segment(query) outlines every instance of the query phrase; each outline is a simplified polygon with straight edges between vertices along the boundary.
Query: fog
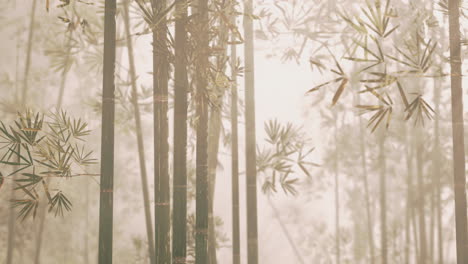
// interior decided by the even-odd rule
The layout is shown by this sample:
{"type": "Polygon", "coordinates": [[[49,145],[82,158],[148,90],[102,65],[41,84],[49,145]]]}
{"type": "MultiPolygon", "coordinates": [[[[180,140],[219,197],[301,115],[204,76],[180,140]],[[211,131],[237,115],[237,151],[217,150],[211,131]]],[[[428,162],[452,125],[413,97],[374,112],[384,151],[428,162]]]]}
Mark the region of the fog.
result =
{"type": "Polygon", "coordinates": [[[465,138],[464,123],[468,113],[466,86],[467,8],[463,1],[347,0],[320,1],[310,0],[22,0],[0,0],[0,94],[0,264],[144,263],[249,264],[307,263],[320,264],[461,264],[468,263],[465,138]]]}

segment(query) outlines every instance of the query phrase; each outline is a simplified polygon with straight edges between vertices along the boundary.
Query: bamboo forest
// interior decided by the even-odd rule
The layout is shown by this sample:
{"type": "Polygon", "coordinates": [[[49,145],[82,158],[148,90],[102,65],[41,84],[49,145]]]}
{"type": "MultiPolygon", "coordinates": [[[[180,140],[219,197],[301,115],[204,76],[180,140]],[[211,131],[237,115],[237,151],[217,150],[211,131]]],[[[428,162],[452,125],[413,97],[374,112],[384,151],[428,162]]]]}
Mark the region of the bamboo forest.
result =
{"type": "Polygon", "coordinates": [[[463,58],[468,55],[468,5],[461,0],[0,0],[0,264],[439,264],[468,264],[467,175],[464,120],[468,120],[468,94],[467,63],[463,58]]]}

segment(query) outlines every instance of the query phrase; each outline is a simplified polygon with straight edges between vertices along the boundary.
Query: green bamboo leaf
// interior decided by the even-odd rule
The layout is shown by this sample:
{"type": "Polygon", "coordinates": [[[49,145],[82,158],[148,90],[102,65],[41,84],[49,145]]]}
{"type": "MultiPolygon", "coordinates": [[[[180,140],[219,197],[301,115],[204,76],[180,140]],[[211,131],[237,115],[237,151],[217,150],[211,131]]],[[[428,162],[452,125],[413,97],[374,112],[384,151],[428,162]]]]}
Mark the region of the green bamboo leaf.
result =
{"type": "Polygon", "coordinates": [[[24,200],[12,200],[12,206],[15,207],[22,207],[18,214],[17,218],[21,218],[21,221],[23,221],[29,216],[32,214],[32,217],[35,218],[37,211],[38,205],[38,201],[34,199],[28,199],[24,200]]]}
{"type": "Polygon", "coordinates": [[[52,197],[49,208],[49,212],[55,210],[55,217],[58,215],[63,216],[64,210],[69,211],[71,211],[72,204],[71,203],[67,197],[60,191],[59,191],[52,197]]]}
{"type": "Polygon", "coordinates": [[[25,178],[19,178],[15,179],[15,182],[20,183],[26,183],[22,185],[19,184],[19,186],[15,187],[15,190],[24,188],[36,185],[42,181],[42,177],[38,175],[31,173],[22,173],[23,176],[25,176],[25,178]]]}

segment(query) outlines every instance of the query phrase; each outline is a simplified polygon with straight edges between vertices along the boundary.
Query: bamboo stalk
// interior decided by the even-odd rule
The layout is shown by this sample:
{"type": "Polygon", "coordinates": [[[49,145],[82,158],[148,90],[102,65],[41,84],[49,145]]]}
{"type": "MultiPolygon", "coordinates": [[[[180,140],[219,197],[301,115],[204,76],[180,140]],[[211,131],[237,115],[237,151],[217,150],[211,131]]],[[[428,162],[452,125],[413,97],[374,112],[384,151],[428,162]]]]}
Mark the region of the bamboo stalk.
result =
{"type": "Polygon", "coordinates": [[[130,1],[126,0],[123,6],[124,10],[124,14],[123,14],[127,48],[128,52],[129,68],[129,73],[131,81],[132,97],[132,102],[134,110],[134,114],[138,152],[140,171],[141,182],[142,186],[143,204],[145,216],[146,231],[148,244],[148,250],[150,263],[155,263],[155,254],[152,222],[151,215],[149,192],[148,184],[144,143],[141,120],[140,108],[138,102],[137,81],[137,77],[135,69],[134,53],[133,48],[132,38],[130,30],[130,22],[129,11],[130,1]]]}
{"type": "Polygon", "coordinates": [[[187,9],[185,1],[179,1],[176,6],[177,19],[175,23],[175,54],[174,77],[174,149],[173,156],[174,162],[173,195],[172,246],[172,260],[174,264],[181,263],[186,263],[187,251],[187,127],[188,87],[187,64],[187,55],[186,51],[187,45],[187,31],[186,27],[187,19],[187,9]]]}
{"type": "Polygon", "coordinates": [[[116,49],[116,0],[106,0],[105,4],[104,43],[103,89],[102,104],[102,131],[101,154],[101,170],[100,193],[99,233],[98,264],[112,264],[113,226],[113,187],[114,165],[114,145],[115,93],[114,95],[115,86],[114,82],[116,49]]]}
{"type": "MultiPolygon", "coordinates": [[[[238,103],[237,80],[236,64],[237,58],[237,50],[236,45],[231,45],[231,54],[230,61],[232,85],[231,92],[231,143],[231,157],[232,197],[232,225],[233,257],[233,264],[240,264],[240,227],[239,184],[239,161],[238,138],[238,103]]],[[[235,26],[235,16],[231,15],[231,23],[235,26]]],[[[235,35],[231,33],[231,41],[235,40],[235,35]]]]}
{"type": "MultiPolygon", "coordinates": [[[[368,175],[366,159],[366,146],[364,141],[365,129],[363,125],[362,118],[363,117],[359,116],[359,120],[360,132],[361,135],[360,140],[360,144],[361,164],[363,171],[363,181],[365,201],[366,205],[367,227],[367,231],[370,254],[370,263],[373,264],[375,263],[375,253],[374,234],[371,207],[370,197],[369,190],[368,175]]],[[[360,104],[360,95],[357,95],[358,105],[360,104]]]]}
{"type": "Polygon", "coordinates": [[[451,84],[452,129],[453,140],[454,180],[455,210],[455,215],[457,259],[457,264],[468,263],[468,244],[466,186],[465,163],[464,136],[463,103],[462,72],[461,50],[460,37],[460,24],[459,20],[460,12],[460,1],[456,0],[448,0],[450,52],[451,84]]]}
{"type": "Polygon", "coordinates": [[[208,264],[208,250],[209,194],[208,163],[208,113],[209,107],[207,95],[207,82],[209,37],[208,32],[209,28],[208,5],[208,0],[199,0],[197,8],[197,25],[198,35],[196,38],[196,48],[198,52],[198,57],[196,65],[196,115],[198,119],[196,132],[196,207],[195,264],[208,264]]]}
{"type": "Polygon", "coordinates": [[[244,45],[245,75],[245,122],[246,144],[246,177],[247,193],[246,197],[247,207],[247,264],[258,264],[258,235],[257,202],[257,195],[256,140],[255,117],[255,88],[254,59],[254,30],[252,17],[253,11],[253,0],[246,0],[244,3],[244,34],[245,41],[244,45]]]}

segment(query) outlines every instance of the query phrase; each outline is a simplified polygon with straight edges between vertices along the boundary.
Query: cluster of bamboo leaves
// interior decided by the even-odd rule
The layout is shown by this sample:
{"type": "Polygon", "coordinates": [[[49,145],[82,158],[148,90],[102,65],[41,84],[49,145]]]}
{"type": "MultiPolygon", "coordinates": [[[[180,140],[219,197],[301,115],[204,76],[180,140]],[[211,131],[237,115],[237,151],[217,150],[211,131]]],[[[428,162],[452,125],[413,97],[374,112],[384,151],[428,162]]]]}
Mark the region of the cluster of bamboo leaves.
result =
{"type": "Polygon", "coordinates": [[[326,56],[317,53],[324,48],[325,42],[337,32],[336,26],[338,22],[331,19],[328,11],[329,1],[288,1],[282,0],[268,1],[262,0],[257,3],[260,10],[258,15],[261,19],[259,21],[259,29],[255,32],[258,39],[267,41],[274,44],[273,48],[268,52],[268,56],[281,56],[281,60],[284,62],[292,60],[300,65],[302,56],[307,53],[309,46],[314,46],[309,62],[312,69],[316,68],[321,71],[326,68],[323,61],[326,60],[326,56]],[[283,51],[278,53],[278,48],[283,51]]]}
{"type": "MultiPolygon", "coordinates": [[[[405,121],[414,117],[414,122],[423,124],[424,120],[432,119],[434,111],[424,98],[422,91],[413,87],[408,87],[407,80],[413,78],[429,78],[446,76],[433,64],[435,52],[438,47],[437,42],[425,36],[424,32],[438,26],[437,19],[424,13],[418,15],[411,21],[404,21],[416,24],[423,20],[424,25],[413,31],[401,28],[398,7],[389,0],[363,1],[364,4],[356,3],[356,12],[345,10],[338,11],[330,9],[330,3],[307,3],[300,1],[290,1],[275,0],[272,6],[269,2],[265,2],[260,14],[262,27],[257,31],[257,37],[271,41],[278,41],[283,34],[295,40],[295,45],[287,47],[283,53],[282,61],[293,60],[299,63],[300,57],[309,46],[310,50],[310,67],[322,73],[327,70],[335,77],[308,90],[308,94],[317,91],[324,87],[336,84],[336,89],[331,102],[332,106],[336,105],[341,97],[347,90],[351,82],[356,80],[360,83],[358,92],[367,96],[367,103],[355,106],[364,113],[372,113],[368,125],[373,132],[381,124],[389,126],[399,103],[394,102],[397,96],[401,103],[405,121]],[[329,49],[333,44],[344,47],[343,55],[338,59],[329,49]],[[345,64],[358,65],[359,70],[354,72],[346,69],[345,64]]],[[[438,4],[442,10],[447,10],[447,3],[443,1],[438,4]]]]}
{"type": "Polygon", "coordinates": [[[424,123],[424,119],[432,119],[434,111],[424,98],[421,89],[408,93],[409,88],[405,86],[406,80],[412,78],[421,78],[434,77],[437,71],[433,64],[433,55],[438,43],[429,38],[425,38],[420,27],[410,32],[398,32],[399,24],[395,20],[399,17],[396,8],[392,7],[390,0],[383,2],[379,1],[367,2],[365,6],[361,7],[359,15],[349,15],[344,11],[338,14],[347,25],[347,30],[352,30],[351,37],[351,43],[346,43],[345,55],[340,60],[350,61],[358,64],[360,69],[356,72],[349,74],[335,57],[330,52],[334,67],[330,67],[330,72],[336,75],[334,79],[314,87],[307,92],[314,92],[327,85],[337,83],[338,87],[332,99],[332,106],[338,102],[348,86],[351,78],[357,78],[361,88],[358,92],[374,99],[372,103],[355,106],[364,112],[372,114],[367,125],[374,131],[382,123],[388,128],[390,124],[396,106],[394,98],[396,95],[401,100],[406,121],[413,117],[416,123],[424,123]]]}
{"type": "Polygon", "coordinates": [[[315,163],[311,162],[309,158],[314,149],[311,145],[311,141],[301,127],[295,126],[291,123],[282,124],[275,120],[271,120],[265,123],[265,131],[267,135],[265,141],[267,145],[263,148],[257,147],[257,170],[259,174],[264,176],[264,181],[262,187],[263,193],[268,193],[277,192],[277,186],[279,185],[285,194],[297,195],[297,191],[295,186],[299,180],[298,176],[302,174],[311,177],[310,168],[319,165],[315,163]]]}
{"type": "MultiPolygon", "coordinates": [[[[63,3],[57,6],[53,13],[56,17],[57,24],[59,24],[61,31],[57,33],[54,29],[47,33],[52,34],[54,41],[47,40],[47,45],[45,53],[49,59],[52,70],[58,73],[65,73],[69,71],[74,64],[81,60],[88,66],[89,70],[98,73],[102,63],[102,48],[100,47],[102,43],[101,37],[103,30],[103,24],[99,17],[91,12],[97,9],[88,7],[91,6],[103,5],[103,1],[98,1],[98,3],[94,3],[78,0],[70,2],[70,0],[62,1],[63,3]],[[56,35],[63,36],[62,41],[56,41],[56,35]]],[[[53,15],[51,10],[50,15],[53,15]]]]}
{"type": "MultiPolygon", "coordinates": [[[[339,106],[338,112],[344,105],[345,93],[356,87],[363,100],[354,106],[363,113],[372,113],[368,125],[374,132],[379,126],[388,127],[401,125],[395,114],[399,113],[405,121],[411,119],[417,124],[424,124],[425,120],[432,119],[435,113],[423,93],[428,82],[421,81],[448,76],[442,70],[438,62],[449,62],[443,53],[446,49],[437,43],[435,34],[440,28],[432,10],[427,13],[426,7],[417,6],[422,2],[414,2],[400,9],[399,0],[389,1],[360,1],[341,5],[351,7],[334,16],[326,12],[330,17],[323,19],[314,10],[313,15],[319,17],[315,21],[313,17],[303,19],[317,22],[318,27],[325,24],[321,31],[332,25],[326,38],[321,38],[312,30],[294,30],[289,28],[289,33],[296,32],[295,36],[301,40],[298,46],[287,49],[282,59],[300,61],[304,50],[303,43],[312,42],[311,53],[315,56],[310,58],[311,67],[322,73],[327,69],[336,76],[332,80],[312,88],[310,92],[318,91],[331,84],[337,85],[331,101],[333,106],[339,106]],[[344,48],[344,55],[339,58],[334,57],[339,46],[344,48]],[[326,50],[333,47],[334,54],[326,50]],[[347,70],[348,65],[353,66],[353,70],[347,70]],[[332,37],[336,34],[340,39],[332,37]],[[340,28],[344,23],[346,28],[340,28]]],[[[261,36],[268,40],[288,30],[283,24],[293,25],[298,22],[287,12],[301,12],[308,9],[301,9],[302,4],[310,1],[278,1],[280,17],[272,11],[265,13],[271,25],[281,25],[281,29],[265,26],[261,36]]],[[[347,156],[340,159],[340,166],[347,168],[346,176],[358,175],[360,179],[353,179],[353,183],[361,180],[361,170],[355,161],[361,158],[356,143],[345,130],[355,127],[355,123],[340,125],[340,142],[346,141],[348,145],[333,149],[329,159],[333,161],[339,153],[339,149],[347,149],[347,156]]],[[[395,241],[398,237],[401,217],[398,213],[391,221],[399,224],[389,234],[390,240],[395,241]]],[[[341,237],[342,248],[352,245],[359,247],[358,242],[341,237]],[[343,240],[347,240],[348,244],[343,245],[343,240]]],[[[356,189],[349,189],[350,202],[356,202],[356,189]]],[[[403,159],[401,155],[389,152],[385,154],[395,160],[403,159]]],[[[360,223],[363,215],[348,205],[357,216],[354,220],[360,223]]],[[[439,5],[443,12],[447,14],[447,1],[441,1],[439,5]]],[[[393,132],[402,130],[395,127],[386,134],[390,138],[397,136],[393,132]]],[[[403,261],[403,252],[394,255],[393,260],[403,261]]],[[[324,260],[337,253],[330,251],[328,256],[313,258],[324,260]]],[[[386,169],[394,174],[392,166],[400,166],[400,160],[386,169]]],[[[320,242],[333,248],[333,238],[328,243],[320,242]]],[[[334,124],[337,117],[331,115],[330,120],[334,124]]],[[[373,161],[371,154],[363,158],[373,161]]],[[[372,173],[380,165],[371,166],[372,173]]],[[[345,227],[340,226],[342,236],[345,227]]],[[[362,201],[358,200],[359,205],[362,210],[362,201]]],[[[317,4],[317,10],[324,8],[317,4]]],[[[395,210],[401,210],[399,203],[395,210]]],[[[322,96],[325,93],[314,93],[322,96]]],[[[407,142],[402,143],[406,148],[407,142]]],[[[387,211],[394,211],[393,207],[387,211]]],[[[336,138],[334,144],[338,144],[336,138]]],[[[396,172],[395,177],[400,176],[396,172]]]]}
{"type": "Polygon", "coordinates": [[[48,206],[48,211],[61,216],[67,211],[71,210],[72,202],[58,187],[61,181],[72,177],[86,175],[86,168],[96,162],[92,157],[92,152],[85,148],[85,138],[90,132],[87,127],[87,123],[80,119],[75,119],[71,117],[64,111],[45,115],[29,111],[18,113],[18,118],[10,124],[0,121],[0,134],[1,142],[0,153],[1,157],[0,164],[4,165],[1,181],[10,180],[14,186],[14,190],[22,194],[22,197],[11,201],[13,206],[19,208],[18,217],[23,220],[31,216],[36,216],[40,203],[45,202],[48,206]]]}

